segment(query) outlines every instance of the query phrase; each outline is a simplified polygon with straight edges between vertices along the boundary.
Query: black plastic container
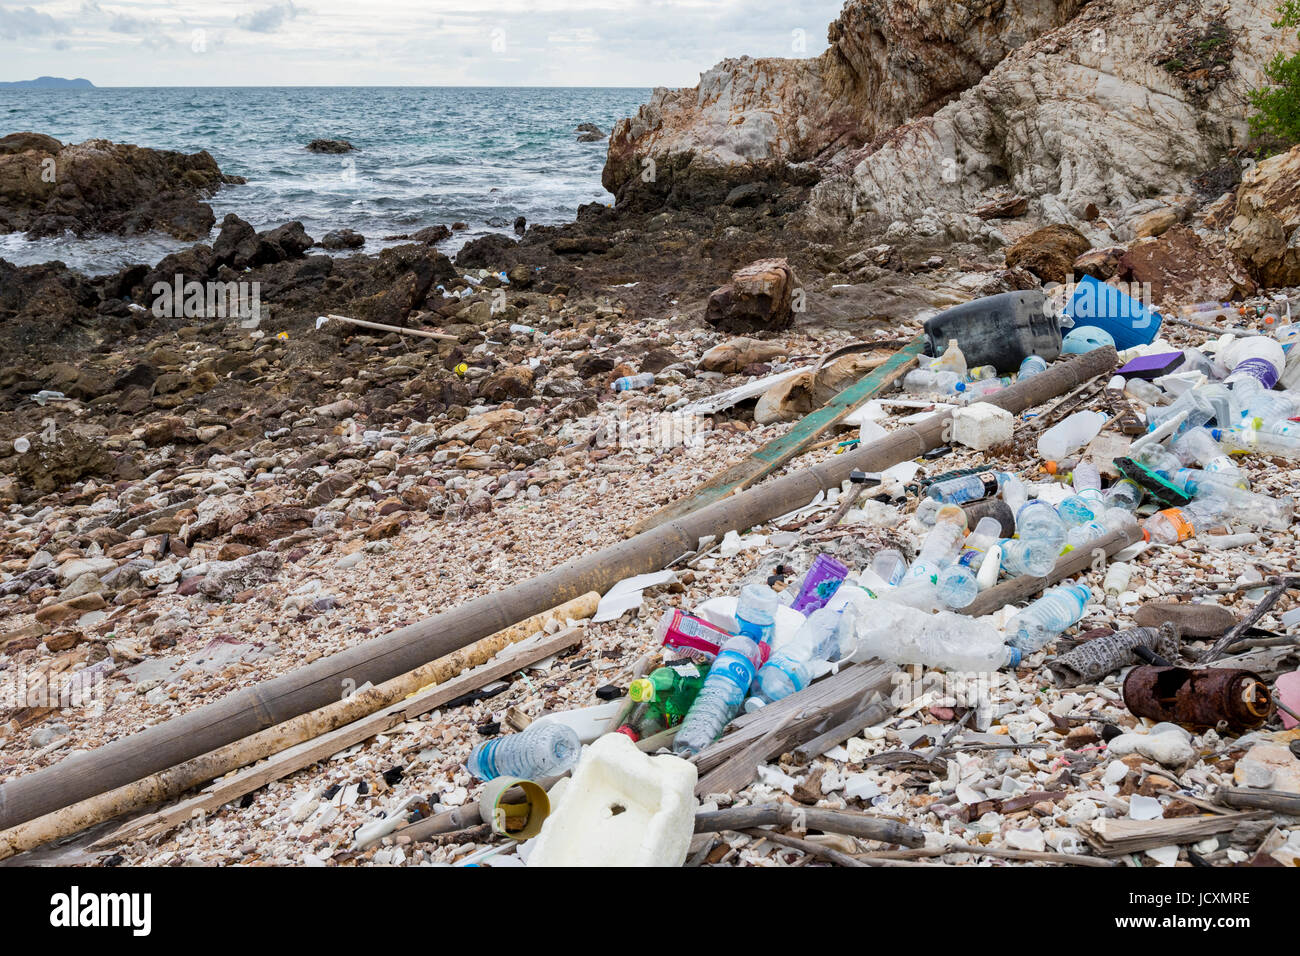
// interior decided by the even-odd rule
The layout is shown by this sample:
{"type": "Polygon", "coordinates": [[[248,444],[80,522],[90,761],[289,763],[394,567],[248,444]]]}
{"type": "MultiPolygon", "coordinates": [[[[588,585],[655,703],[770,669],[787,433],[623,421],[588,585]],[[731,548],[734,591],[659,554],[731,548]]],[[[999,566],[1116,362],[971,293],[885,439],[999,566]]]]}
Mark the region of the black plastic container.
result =
{"type": "Polygon", "coordinates": [[[1045,295],[1037,290],[1009,292],[983,298],[954,307],[925,321],[928,353],[934,356],[942,355],[950,340],[956,339],[969,367],[992,365],[1001,373],[1016,372],[1025,357],[1035,354],[1051,362],[1061,353],[1062,333],[1057,315],[1044,308],[1045,295]]]}

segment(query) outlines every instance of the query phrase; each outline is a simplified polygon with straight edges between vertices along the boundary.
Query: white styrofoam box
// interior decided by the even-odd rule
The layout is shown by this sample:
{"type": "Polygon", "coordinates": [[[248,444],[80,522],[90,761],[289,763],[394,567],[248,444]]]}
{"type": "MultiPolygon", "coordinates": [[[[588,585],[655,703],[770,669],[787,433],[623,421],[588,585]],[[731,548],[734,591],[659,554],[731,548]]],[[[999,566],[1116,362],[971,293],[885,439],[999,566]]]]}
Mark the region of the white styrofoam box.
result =
{"type": "Polygon", "coordinates": [[[952,436],[954,441],[976,450],[985,450],[994,445],[1010,441],[1013,434],[1015,418],[1010,412],[985,402],[977,402],[957,409],[953,414],[952,436]]]}
{"type": "Polygon", "coordinates": [[[528,866],[654,866],[679,867],[684,863],[693,833],[697,801],[693,793],[698,778],[695,765],[673,755],[652,756],[642,753],[626,735],[612,732],[589,745],[528,853],[528,866]]]}

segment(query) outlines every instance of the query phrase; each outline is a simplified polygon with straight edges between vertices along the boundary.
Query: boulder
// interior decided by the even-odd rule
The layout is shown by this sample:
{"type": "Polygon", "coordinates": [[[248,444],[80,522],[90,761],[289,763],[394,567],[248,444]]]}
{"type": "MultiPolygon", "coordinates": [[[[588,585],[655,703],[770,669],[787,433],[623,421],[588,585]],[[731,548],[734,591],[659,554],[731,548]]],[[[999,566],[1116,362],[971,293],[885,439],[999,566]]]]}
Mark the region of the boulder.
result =
{"type": "Polygon", "coordinates": [[[158,230],[181,240],[194,241],[206,237],[216,218],[203,200],[223,185],[244,183],[242,178],[224,175],[208,152],[189,154],[114,143],[100,139],[67,146],[41,134],[17,133],[0,139],[0,233],[25,231],[30,238],[59,235],[68,230],[81,237],[92,233],[139,234],[158,230]]]}
{"type": "Polygon", "coordinates": [[[470,417],[449,427],[441,436],[444,442],[459,441],[470,444],[482,437],[496,437],[513,432],[523,424],[525,417],[522,412],[512,409],[500,409],[470,417]]]}
{"type": "Polygon", "coordinates": [[[1006,251],[1006,263],[1008,268],[1023,268],[1036,275],[1045,282],[1066,282],[1070,276],[1073,265],[1077,259],[1091,247],[1089,240],[1073,226],[1057,223],[1034,231],[1023,237],[1006,251]]]}
{"type": "Polygon", "coordinates": [[[366,241],[364,235],[360,234],[349,228],[345,228],[326,233],[320,242],[320,247],[329,250],[358,249],[364,246],[366,241]]]}
{"type": "Polygon", "coordinates": [[[525,398],[533,393],[534,370],[525,365],[508,367],[497,372],[482,381],[478,391],[479,398],[486,403],[497,404],[512,398],[525,398]]]}
{"type": "Polygon", "coordinates": [[[746,337],[741,337],[726,341],[706,351],[699,361],[698,366],[699,370],[727,374],[735,374],[750,365],[772,361],[778,357],[787,354],[788,349],[779,342],[766,342],[746,337]]]}
{"type": "Polygon", "coordinates": [[[501,268],[505,263],[506,256],[517,246],[516,241],[502,234],[490,233],[466,244],[457,255],[455,261],[457,265],[463,268],[501,268]]]}
{"type": "Polygon", "coordinates": [[[710,324],[729,332],[748,333],[759,331],[778,331],[789,327],[793,319],[792,296],[800,282],[785,258],[771,258],[754,262],[733,273],[730,283],[716,290],[710,295],[704,317],[710,324]]]}
{"type": "Polygon", "coordinates": [[[1290,150],[1261,162],[1244,175],[1237,194],[1236,214],[1228,228],[1228,248],[1246,264],[1254,278],[1264,287],[1300,286],[1300,144],[1290,150]]]}
{"type": "Polygon", "coordinates": [[[339,139],[314,139],[307,144],[306,149],[315,153],[326,154],[340,154],[355,151],[357,148],[347,140],[339,139]]]}
{"type": "Polygon", "coordinates": [[[1124,281],[1149,284],[1151,302],[1170,305],[1205,300],[1228,301],[1254,293],[1256,287],[1243,265],[1224,247],[1211,244],[1186,226],[1177,225],[1158,237],[1136,241],[1120,260],[1117,276],[1124,281]]]}
{"type": "Polygon", "coordinates": [[[1125,247],[1113,246],[1088,250],[1074,261],[1071,272],[1077,277],[1085,275],[1104,281],[1111,278],[1118,272],[1120,261],[1126,251],[1125,247]]]}

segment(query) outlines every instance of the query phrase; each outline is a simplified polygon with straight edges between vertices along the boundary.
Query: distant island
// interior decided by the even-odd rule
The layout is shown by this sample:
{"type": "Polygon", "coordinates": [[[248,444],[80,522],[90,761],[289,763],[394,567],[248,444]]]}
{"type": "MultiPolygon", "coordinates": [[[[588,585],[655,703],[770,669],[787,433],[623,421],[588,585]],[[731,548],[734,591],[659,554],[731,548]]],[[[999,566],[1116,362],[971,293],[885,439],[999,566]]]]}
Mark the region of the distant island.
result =
{"type": "Polygon", "coordinates": [[[84,78],[70,79],[58,77],[42,76],[33,80],[7,81],[0,82],[0,89],[91,89],[95,88],[93,83],[84,78]]]}

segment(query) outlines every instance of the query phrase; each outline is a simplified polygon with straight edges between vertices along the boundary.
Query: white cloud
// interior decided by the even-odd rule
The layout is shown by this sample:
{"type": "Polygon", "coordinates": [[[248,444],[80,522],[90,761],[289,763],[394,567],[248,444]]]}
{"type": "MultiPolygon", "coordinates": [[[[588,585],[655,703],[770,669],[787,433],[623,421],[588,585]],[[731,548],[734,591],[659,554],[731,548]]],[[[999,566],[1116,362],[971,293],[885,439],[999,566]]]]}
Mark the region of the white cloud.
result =
{"type": "Polygon", "coordinates": [[[310,0],[309,8],[289,0],[118,0],[42,0],[40,13],[31,7],[0,6],[0,80],[42,75],[86,76],[99,85],[430,85],[688,86],[719,59],[731,56],[813,56],[825,49],[826,26],[838,13],[842,0],[398,0],[310,0]],[[195,29],[206,32],[206,49],[196,51],[190,37],[195,29]],[[794,30],[803,30],[803,50],[792,40],[794,30]],[[122,44],[123,33],[137,36],[141,44],[122,44]]]}

